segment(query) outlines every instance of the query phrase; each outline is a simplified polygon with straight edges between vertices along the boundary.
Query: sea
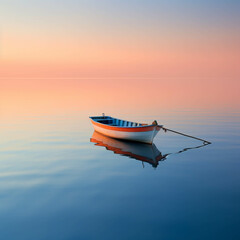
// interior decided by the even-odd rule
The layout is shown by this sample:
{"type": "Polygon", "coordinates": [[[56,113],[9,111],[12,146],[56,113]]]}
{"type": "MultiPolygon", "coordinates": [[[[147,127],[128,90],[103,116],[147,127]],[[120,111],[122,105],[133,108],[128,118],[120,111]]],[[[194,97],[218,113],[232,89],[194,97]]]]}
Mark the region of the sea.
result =
{"type": "Polygon", "coordinates": [[[235,240],[240,239],[240,112],[228,109],[221,111],[211,111],[200,109],[160,111],[153,114],[135,113],[128,115],[116,111],[104,114],[132,121],[151,123],[154,119],[168,128],[210,141],[212,144],[204,144],[200,141],[182,136],[162,129],[155,138],[153,146],[120,141],[108,138],[95,133],[89,119],[92,113],[78,111],[66,114],[31,115],[0,120],[0,237],[5,240],[71,240],[75,239],[90,240],[126,240],[130,239],[145,240],[235,240]]]}

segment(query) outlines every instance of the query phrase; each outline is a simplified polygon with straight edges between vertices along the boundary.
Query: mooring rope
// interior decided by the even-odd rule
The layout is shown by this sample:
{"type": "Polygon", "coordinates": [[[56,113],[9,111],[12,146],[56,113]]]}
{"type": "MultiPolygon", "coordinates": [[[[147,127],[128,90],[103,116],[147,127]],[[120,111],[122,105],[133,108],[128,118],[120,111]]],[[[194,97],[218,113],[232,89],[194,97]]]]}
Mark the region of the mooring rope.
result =
{"type": "Polygon", "coordinates": [[[189,135],[179,132],[175,131],[176,130],[169,129],[159,125],[159,127],[161,127],[166,133],[168,131],[178,134],[188,137],[198,140],[202,141],[204,145],[205,144],[210,144],[212,143],[203,139],[199,138],[189,135]]]}

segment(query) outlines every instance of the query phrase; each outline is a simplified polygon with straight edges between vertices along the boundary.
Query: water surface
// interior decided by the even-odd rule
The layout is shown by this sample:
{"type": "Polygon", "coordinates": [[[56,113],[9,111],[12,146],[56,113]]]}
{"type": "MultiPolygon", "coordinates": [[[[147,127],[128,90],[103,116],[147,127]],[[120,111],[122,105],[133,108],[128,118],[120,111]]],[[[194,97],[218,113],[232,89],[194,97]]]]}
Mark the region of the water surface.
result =
{"type": "MultiPolygon", "coordinates": [[[[141,159],[137,159],[136,155],[151,158],[148,152],[139,146],[125,146],[125,152],[118,152],[107,146],[98,146],[91,141],[93,130],[87,115],[82,113],[62,116],[49,116],[16,118],[1,121],[0,160],[0,229],[2,239],[22,239],[26,240],[59,239],[166,239],[240,239],[240,174],[240,147],[240,114],[236,112],[204,112],[196,111],[186,111],[166,112],[147,116],[139,114],[130,116],[128,120],[150,122],[155,119],[167,127],[197,136],[212,142],[212,144],[198,148],[182,151],[185,149],[200,146],[201,142],[170,133],[160,132],[156,137],[154,143],[154,154],[163,156],[155,165],[141,159]],[[129,157],[129,152],[135,155],[129,157]]],[[[119,144],[111,146],[121,150],[119,144]]],[[[118,113],[117,117],[125,118],[118,113]]]]}

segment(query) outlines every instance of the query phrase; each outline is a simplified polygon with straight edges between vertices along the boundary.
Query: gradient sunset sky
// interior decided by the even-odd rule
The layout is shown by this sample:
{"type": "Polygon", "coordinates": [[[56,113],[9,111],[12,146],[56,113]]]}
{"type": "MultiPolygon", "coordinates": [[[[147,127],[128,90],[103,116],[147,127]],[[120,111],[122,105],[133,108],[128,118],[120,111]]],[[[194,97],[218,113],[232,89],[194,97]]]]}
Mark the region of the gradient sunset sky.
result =
{"type": "Polygon", "coordinates": [[[133,109],[139,103],[146,108],[151,102],[157,102],[163,107],[192,107],[196,106],[209,107],[221,106],[239,108],[240,48],[240,1],[228,0],[210,0],[206,1],[174,0],[163,1],[159,0],[74,0],[1,0],[0,15],[0,77],[1,109],[10,109],[16,101],[23,107],[26,103],[29,110],[29,98],[38,106],[43,106],[48,103],[70,106],[80,106],[83,101],[93,105],[96,101],[107,108],[108,101],[103,97],[107,94],[117,101],[123,97],[125,102],[133,102],[133,109]]]}

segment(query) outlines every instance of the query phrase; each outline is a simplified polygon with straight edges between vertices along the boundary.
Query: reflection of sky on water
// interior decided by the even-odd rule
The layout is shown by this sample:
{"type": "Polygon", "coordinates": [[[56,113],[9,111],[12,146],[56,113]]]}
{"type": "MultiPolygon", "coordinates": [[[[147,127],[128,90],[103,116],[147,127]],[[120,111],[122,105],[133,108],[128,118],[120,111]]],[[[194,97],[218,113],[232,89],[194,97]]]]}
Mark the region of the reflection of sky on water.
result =
{"type": "MultiPolygon", "coordinates": [[[[226,115],[213,115],[204,114],[200,117],[194,114],[176,113],[177,117],[165,114],[160,116],[136,117],[149,122],[154,119],[160,119],[167,127],[208,139],[212,144],[205,147],[188,151],[178,154],[169,155],[167,161],[161,161],[155,170],[147,163],[143,169],[141,162],[105,150],[101,147],[97,147],[88,140],[94,133],[87,117],[77,115],[52,119],[45,118],[18,120],[2,123],[0,128],[2,136],[0,143],[0,229],[2,238],[7,239],[150,239],[236,239],[240,237],[239,227],[240,202],[239,151],[240,136],[239,114],[234,113],[226,115]]],[[[160,132],[155,139],[154,143],[162,154],[173,153],[188,147],[198,146],[200,142],[169,133],[160,132]]]]}

